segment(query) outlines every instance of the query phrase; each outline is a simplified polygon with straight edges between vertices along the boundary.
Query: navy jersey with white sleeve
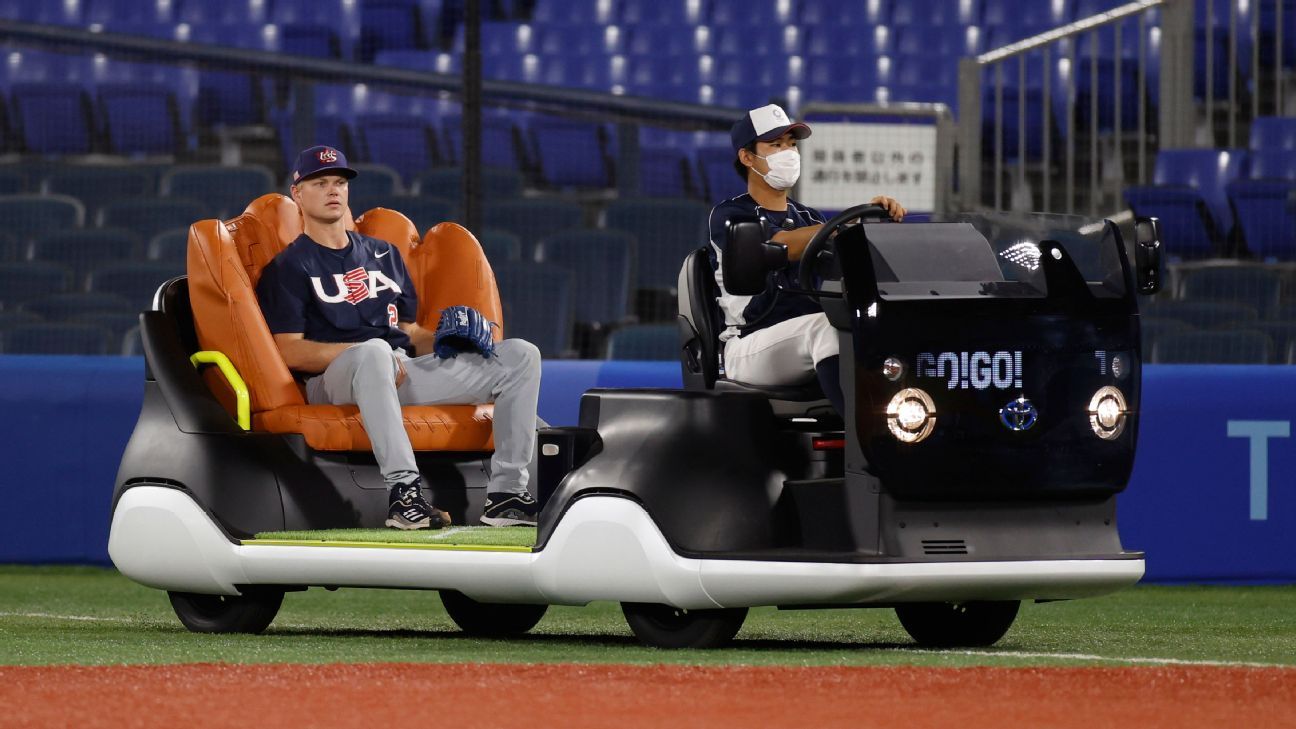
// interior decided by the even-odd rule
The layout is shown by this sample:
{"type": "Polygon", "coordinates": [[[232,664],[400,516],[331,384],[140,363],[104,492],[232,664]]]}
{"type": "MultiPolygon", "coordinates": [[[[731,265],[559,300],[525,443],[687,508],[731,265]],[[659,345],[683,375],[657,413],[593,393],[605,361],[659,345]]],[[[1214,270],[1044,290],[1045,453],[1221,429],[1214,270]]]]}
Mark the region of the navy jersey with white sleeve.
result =
{"type": "Polygon", "coordinates": [[[387,242],[348,231],[348,245],[342,249],[334,249],[318,244],[304,234],[279,253],[265,268],[257,286],[258,300],[271,333],[302,333],[310,341],[337,343],[361,342],[377,338],[384,339],[393,348],[410,349],[410,338],[397,326],[401,322],[414,322],[417,311],[416,292],[399,250],[387,242]]]}
{"type": "Polygon", "coordinates": [[[726,329],[720,337],[723,342],[795,317],[823,311],[818,301],[808,295],[779,291],[779,287],[795,289],[799,287],[797,281],[800,262],[792,262],[768,278],[765,291],[755,296],[739,296],[725,290],[721,265],[727,242],[726,230],[729,220],[757,219],[763,224],[767,240],[779,232],[822,223],[826,221],[819,211],[788,199],[786,211],[768,210],[758,205],[750,194],[743,194],[720,203],[712,209],[709,220],[709,258],[721,293],[718,300],[725,317],[726,329]]]}

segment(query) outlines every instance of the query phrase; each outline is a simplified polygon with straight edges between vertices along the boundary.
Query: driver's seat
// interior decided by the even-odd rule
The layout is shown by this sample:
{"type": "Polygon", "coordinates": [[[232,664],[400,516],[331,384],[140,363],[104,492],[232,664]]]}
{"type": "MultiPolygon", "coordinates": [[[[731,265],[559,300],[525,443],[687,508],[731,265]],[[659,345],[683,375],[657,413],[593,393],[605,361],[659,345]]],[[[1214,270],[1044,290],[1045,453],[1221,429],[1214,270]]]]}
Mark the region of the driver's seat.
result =
{"type": "Polygon", "coordinates": [[[773,387],[761,387],[727,379],[720,375],[720,347],[719,336],[725,325],[717,299],[719,292],[707,250],[704,246],[686,256],[677,281],[678,301],[678,323],[681,340],[681,362],[684,386],[688,390],[705,390],[755,392],[769,397],[776,415],[790,417],[801,416],[836,419],[837,415],[815,379],[803,384],[773,387]]]}

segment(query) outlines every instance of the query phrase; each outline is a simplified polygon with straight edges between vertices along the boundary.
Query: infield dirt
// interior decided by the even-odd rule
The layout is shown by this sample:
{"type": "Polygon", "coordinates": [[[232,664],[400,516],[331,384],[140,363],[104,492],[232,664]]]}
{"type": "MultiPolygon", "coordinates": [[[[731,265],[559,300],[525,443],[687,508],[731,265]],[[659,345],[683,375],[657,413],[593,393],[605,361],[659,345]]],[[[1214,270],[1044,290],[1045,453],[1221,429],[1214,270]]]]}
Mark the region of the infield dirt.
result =
{"type": "Polygon", "coordinates": [[[961,729],[1024,727],[1099,729],[1106,727],[1168,728],[1237,726],[1296,727],[1296,670],[1220,667],[1090,668],[728,667],[559,664],[357,664],[283,665],[186,664],[185,665],[0,667],[0,703],[6,727],[238,726],[385,727],[414,725],[471,728],[501,726],[585,728],[604,727],[916,727],[957,726],[961,729]]]}

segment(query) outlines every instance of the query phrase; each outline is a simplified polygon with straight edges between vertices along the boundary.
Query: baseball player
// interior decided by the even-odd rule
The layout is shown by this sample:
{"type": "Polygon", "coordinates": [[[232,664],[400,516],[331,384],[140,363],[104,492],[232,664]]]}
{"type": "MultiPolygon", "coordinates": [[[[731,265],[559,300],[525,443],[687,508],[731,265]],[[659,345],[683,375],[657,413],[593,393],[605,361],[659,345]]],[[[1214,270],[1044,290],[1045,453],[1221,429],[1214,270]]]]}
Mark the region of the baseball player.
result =
{"type": "Polygon", "coordinates": [[[379,466],[390,491],[387,526],[402,529],[438,528],[450,523],[449,515],[431,506],[423,496],[414,453],[402,423],[401,405],[495,403],[494,434],[495,444],[483,523],[494,526],[535,524],[538,507],[527,490],[529,464],[534,448],[541,358],[536,346],[517,338],[491,344],[489,330],[477,312],[458,306],[462,324],[471,324],[466,312],[477,316],[479,349],[486,351],[442,357],[431,353],[437,343],[435,333],[416,324],[417,295],[398,248],[343,228],[348,206],[348,182],[357,175],[340,151],[325,145],[302,150],[294,166],[291,193],[302,212],[305,231],[266,267],[256,289],[260,306],[286,365],[305,378],[307,400],[313,404],[357,404],[379,466]]]}
{"type": "MultiPolygon", "coordinates": [[[[822,214],[791,199],[788,193],[799,177],[800,159],[796,143],[811,134],[809,125],[791,120],[780,106],[771,104],[745,113],[731,128],[735,170],[747,182],[748,192],[715,205],[709,217],[710,261],[721,292],[719,300],[727,326],[721,337],[725,377],[757,386],[795,385],[817,376],[825,394],[840,415],[845,413],[840,379],[837,336],[816,298],[780,290],[797,288],[798,262],[805,247],[826,221],[822,214]],[[721,264],[725,252],[727,224],[732,220],[754,219],[763,224],[768,240],[787,246],[789,265],[770,278],[764,292],[756,296],[737,296],[725,290],[721,264]]],[[[906,211],[894,198],[879,196],[869,201],[883,206],[895,221],[901,221],[906,211]]]]}

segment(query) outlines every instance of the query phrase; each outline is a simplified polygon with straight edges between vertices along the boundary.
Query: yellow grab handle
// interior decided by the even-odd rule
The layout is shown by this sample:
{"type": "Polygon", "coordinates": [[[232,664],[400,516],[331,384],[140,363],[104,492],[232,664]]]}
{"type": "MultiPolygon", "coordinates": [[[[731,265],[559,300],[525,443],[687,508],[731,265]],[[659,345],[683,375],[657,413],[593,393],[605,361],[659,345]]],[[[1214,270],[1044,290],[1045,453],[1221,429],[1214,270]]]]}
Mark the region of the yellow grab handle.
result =
{"type": "Polygon", "coordinates": [[[190,359],[195,368],[202,364],[215,364],[235,392],[236,399],[237,423],[245,431],[250,430],[250,400],[247,386],[227,356],[219,351],[200,351],[193,354],[190,359]]]}

